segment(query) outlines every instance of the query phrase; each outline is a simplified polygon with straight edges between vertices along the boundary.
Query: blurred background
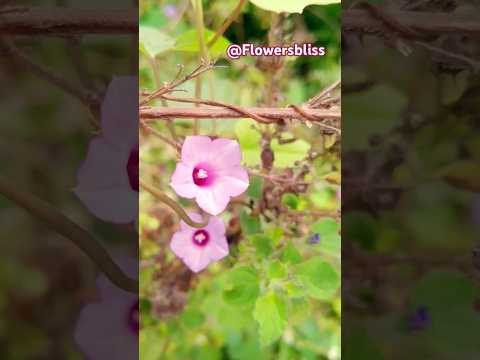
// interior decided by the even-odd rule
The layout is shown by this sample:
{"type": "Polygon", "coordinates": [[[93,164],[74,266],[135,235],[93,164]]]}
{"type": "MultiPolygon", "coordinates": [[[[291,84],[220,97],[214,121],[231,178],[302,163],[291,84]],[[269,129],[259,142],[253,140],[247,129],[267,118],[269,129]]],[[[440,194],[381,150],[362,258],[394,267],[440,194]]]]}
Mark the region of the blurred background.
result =
{"type": "MultiPolygon", "coordinates": [[[[77,184],[77,173],[86,157],[89,141],[100,132],[98,126],[100,105],[108,85],[114,75],[136,74],[137,53],[130,57],[132,41],[128,31],[120,29],[117,35],[88,33],[71,35],[53,31],[49,34],[33,32],[26,35],[0,32],[0,98],[2,111],[0,125],[0,152],[2,189],[0,196],[1,251],[0,260],[0,357],[4,359],[81,359],[86,349],[73,339],[81,309],[88,304],[98,300],[97,269],[93,262],[70,241],[56,232],[49,224],[32,215],[4,196],[7,185],[23,196],[27,203],[39,198],[50,204],[56,213],[61,213],[88,231],[109,251],[122,249],[136,258],[136,234],[130,225],[113,225],[99,219],[90,213],[73,191],[77,184]],[[80,93],[90,93],[92,98],[81,98],[80,93]],[[72,92],[59,83],[71,85],[72,92]]],[[[68,19],[62,15],[71,8],[87,8],[97,15],[117,9],[127,9],[133,7],[131,1],[80,1],[30,1],[14,2],[2,1],[0,6],[1,22],[25,14],[23,25],[27,27],[39,19],[32,15],[27,19],[30,7],[41,7],[45,11],[38,16],[54,16],[59,24],[68,19]]]]}
{"type": "Polygon", "coordinates": [[[479,18],[478,3],[467,1],[374,1],[390,14],[392,21],[413,25],[417,19],[428,18],[433,30],[429,32],[418,23],[413,37],[402,34],[385,24],[368,33],[351,22],[363,17],[378,25],[383,24],[364,8],[356,7],[354,1],[343,1],[342,86],[343,101],[342,206],[342,252],[343,357],[350,359],[477,359],[480,349],[477,335],[480,330],[478,260],[479,229],[478,214],[479,171],[480,167],[479,78],[477,65],[480,58],[478,34],[440,31],[442,14],[449,24],[455,21],[462,25],[479,18]]]}

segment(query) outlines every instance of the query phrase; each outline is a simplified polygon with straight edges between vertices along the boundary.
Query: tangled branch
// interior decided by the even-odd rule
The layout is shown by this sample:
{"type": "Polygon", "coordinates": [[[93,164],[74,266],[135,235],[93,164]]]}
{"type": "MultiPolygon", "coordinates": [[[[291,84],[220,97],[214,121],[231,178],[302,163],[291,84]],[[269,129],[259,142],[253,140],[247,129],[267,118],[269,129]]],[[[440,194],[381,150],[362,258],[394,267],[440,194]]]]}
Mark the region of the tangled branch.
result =
{"type": "Polygon", "coordinates": [[[138,31],[138,13],[136,9],[128,10],[101,10],[62,8],[57,8],[35,7],[31,8],[23,7],[16,7],[14,8],[6,8],[0,9],[0,34],[37,36],[41,35],[56,36],[90,34],[136,34],[138,31]]]}
{"type": "MultiPolygon", "coordinates": [[[[304,120],[304,116],[292,107],[288,108],[263,108],[259,107],[243,108],[235,106],[235,108],[229,108],[225,106],[224,108],[180,108],[158,107],[149,107],[140,109],[140,118],[150,121],[165,118],[186,118],[209,119],[217,119],[219,118],[232,119],[249,117],[254,119],[259,117],[264,118],[266,123],[277,123],[285,119],[291,119],[304,120]]],[[[326,120],[337,120],[341,118],[341,112],[334,110],[330,110],[303,108],[303,112],[309,116],[309,120],[313,122],[320,122],[326,120]]]]}
{"type": "MultiPolygon", "coordinates": [[[[458,35],[460,34],[474,36],[480,36],[480,21],[478,18],[462,15],[447,13],[438,13],[414,11],[396,11],[386,10],[382,12],[388,15],[388,18],[395,19],[396,24],[412,30],[410,37],[422,37],[429,35],[453,34],[458,35]]],[[[395,24],[386,24],[384,19],[372,16],[371,11],[367,9],[353,9],[343,11],[342,16],[342,27],[343,31],[371,34],[382,34],[390,32],[392,28],[395,24]]]]}

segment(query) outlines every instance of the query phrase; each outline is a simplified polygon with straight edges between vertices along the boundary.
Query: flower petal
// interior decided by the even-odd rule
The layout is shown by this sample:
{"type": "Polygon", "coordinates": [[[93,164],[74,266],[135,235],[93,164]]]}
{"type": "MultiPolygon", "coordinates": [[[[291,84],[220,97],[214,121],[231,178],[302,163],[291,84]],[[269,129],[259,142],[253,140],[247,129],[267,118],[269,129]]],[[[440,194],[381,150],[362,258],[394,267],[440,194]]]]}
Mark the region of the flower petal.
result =
{"type": "Polygon", "coordinates": [[[225,257],[229,254],[229,250],[228,243],[225,236],[216,236],[208,245],[208,247],[204,250],[208,252],[210,260],[213,261],[217,261],[225,257]]]}
{"type": "Polygon", "coordinates": [[[138,336],[130,331],[127,326],[125,319],[129,309],[122,301],[118,301],[115,299],[102,299],[101,303],[95,304],[90,304],[83,308],[78,317],[77,324],[74,335],[75,342],[77,343],[84,354],[85,358],[92,359],[130,359],[138,357],[138,336]],[[122,339],[119,346],[118,339],[122,339]]]}
{"type": "Polygon", "coordinates": [[[172,238],[170,244],[170,248],[175,255],[182,259],[188,256],[190,249],[192,245],[191,237],[193,236],[193,231],[186,229],[188,230],[183,230],[175,233],[172,238]]]}
{"type": "Polygon", "coordinates": [[[106,141],[105,137],[96,137],[90,143],[86,158],[79,170],[77,175],[78,187],[85,189],[95,190],[113,187],[123,187],[128,188],[130,187],[128,178],[127,165],[129,155],[129,151],[116,148],[106,141]]]}
{"type": "Polygon", "coordinates": [[[247,171],[241,166],[232,167],[225,170],[218,174],[215,183],[215,191],[227,193],[231,197],[240,195],[246,191],[249,185],[249,179],[247,171]]]}
{"type": "Polygon", "coordinates": [[[133,190],[130,185],[126,166],[129,153],[115,148],[102,137],[97,137],[91,141],[87,156],[78,173],[77,178],[78,183],[74,192],[89,210],[93,214],[103,220],[118,223],[127,223],[136,220],[138,215],[138,193],[133,190]]]}
{"type": "Polygon", "coordinates": [[[138,193],[122,187],[94,190],[86,190],[79,187],[73,190],[92,214],[105,221],[116,223],[123,223],[136,222],[138,217],[138,193]]]}
{"type": "Polygon", "coordinates": [[[211,139],[207,136],[188,136],[185,140],[182,147],[182,162],[190,166],[194,166],[201,162],[207,161],[210,153],[210,149],[211,139]]]}
{"type": "Polygon", "coordinates": [[[213,238],[222,237],[224,237],[226,231],[224,223],[221,218],[215,217],[210,217],[209,223],[208,224],[205,228],[209,233],[213,234],[213,238]]]}
{"type": "Polygon", "coordinates": [[[208,252],[203,248],[199,248],[192,245],[189,249],[188,255],[182,258],[183,262],[194,272],[199,272],[206,268],[210,264],[210,260],[208,252]]]}
{"type": "Polygon", "coordinates": [[[219,138],[212,141],[210,145],[210,158],[209,160],[216,169],[222,169],[240,165],[242,156],[239,143],[237,141],[223,138],[219,138]]]}
{"type": "Polygon", "coordinates": [[[198,187],[193,181],[192,174],[193,168],[180,162],[178,163],[174,172],[171,178],[171,186],[179,196],[191,199],[197,195],[198,191],[198,187]]]}
{"type": "Polygon", "coordinates": [[[129,149],[138,142],[138,78],[134,76],[121,76],[113,78],[108,87],[101,109],[101,120],[102,134],[106,137],[108,141],[118,147],[125,147],[129,149]]]}
{"type": "Polygon", "coordinates": [[[217,215],[224,211],[230,199],[229,195],[220,188],[219,187],[218,191],[216,186],[206,188],[200,188],[196,196],[196,201],[200,208],[212,215],[217,215]]]}

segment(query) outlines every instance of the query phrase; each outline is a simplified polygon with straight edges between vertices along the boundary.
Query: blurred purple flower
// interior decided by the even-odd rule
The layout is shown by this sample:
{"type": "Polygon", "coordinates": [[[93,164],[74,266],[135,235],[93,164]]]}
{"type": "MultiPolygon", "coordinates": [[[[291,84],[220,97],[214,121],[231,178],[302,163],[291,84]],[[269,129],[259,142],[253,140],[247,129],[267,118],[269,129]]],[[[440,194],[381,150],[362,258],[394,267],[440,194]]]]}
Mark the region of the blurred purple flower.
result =
{"type": "Polygon", "coordinates": [[[311,243],[312,245],[320,243],[321,239],[321,238],[320,234],[316,233],[310,237],[308,241],[310,245],[311,243]]]}
{"type": "MultiPolygon", "coordinates": [[[[97,286],[99,290],[99,301],[85,306],[80,313],[74,335],[75,341],[88,360],[116,359],[127,360],[138,358],[139,310],[139,299],[137,295],[129,293],[116,287],[103,274],[97,280],[97,286]]],[[[117,262],[130,277],[136,277],[138,273],[138,260],[131,258],[120,258],[117,262]]]]}
{"type": "Polygon", "coordinates": [[[138,176],[139,170],[138,147],[138,84],[137,77],[116,77],[111,81],[101,108],[101,133],[90,142],[86,158],[79,170],[77,177],[77,185],[74,192],[90,211],[96,216],[103,220],[115,223],[128,223],[133,221],[137,227],[138,211],[138,193],[139,189],[138,176]]]}
{"type": "MultiPolygon", "coordinates": [[[[220,260],[229,254],[229,249],[225,233],[225,226],[222,220],[217,217],[210,217],[207,227],[199,229],[191,227],[181,220],[180,225],[180,230],[173,235],[170,246],[171,250],[194,272],[199,272],[208,266],[211,262],[220,260]]],[[[201,215],[194,213],[188,215],[194,220],[200,222],[202,221],[201,215]]]]}
{"type": "Polygon", "coordinates": [[[237,196],[245,192],[249,185],[248,172],[240,165],[242,156],[238,141],[221,138],[218,138],[212,141],[208,136],[188,136],[185,140],[182,147],[181,162],[179,162],[171,178],[171,186],[179,196],[190,199],[194,198],[201,209],[212,215],[217,215],[225,210],[231,197],[237,196]]]}
{"type": "Polygon", "coordinates": [[[169,5],[164,6],[163,11],[165,16],[171,18],[175,17],[177,14],[177,8],[176,6],[172,4],[167,4],[169,5]]]}
{"type": "Polygon", "coordinates": [[[411,331],[416,331],[425,330],[431,323],[431,318],[428,309],[424,306],[420,306],[415,309],[414,313],[409,316],[408,319],[408,329],[411,331]]]}

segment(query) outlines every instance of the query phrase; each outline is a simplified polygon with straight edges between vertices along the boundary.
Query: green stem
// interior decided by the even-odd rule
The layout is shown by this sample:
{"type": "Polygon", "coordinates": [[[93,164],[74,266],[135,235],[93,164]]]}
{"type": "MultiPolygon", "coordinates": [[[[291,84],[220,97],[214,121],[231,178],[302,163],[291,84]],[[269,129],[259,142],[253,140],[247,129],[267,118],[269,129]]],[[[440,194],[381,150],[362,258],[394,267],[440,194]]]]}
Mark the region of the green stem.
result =
{"type": "Polygon", "coordinates": [[[207,226],[209,219],[201,223],[199,223],[191,219],[185,211],[179,204],[162,192],[156,189],[152,186],[147,184],[140,179],[140,185],[147,191],[156,198],[171,208],[175,212],[176,212],[181,219],[187,224],[192,227],[197,228],[203,228],[207,226]]]}
{"type": "Polygon", "coordinates": [[[138,293],[138,281],[128,277],[112,259],[107,252],[97,241],[91,234],[72,221],[51,205],[44,201],[30,194],[20,191],[17,186],[10,184],[0,176],[0,194],[4,196],[37,218],[48,224],[49,228],[70,240],[86,254],[110,280],[114,284],[120,288],[133,293],[138,293]]]}
{"type": "MultiPolygon", "coordinates": [[[[199,59],[200,63],[206,63],[209,61],[208,50],[204,35],[204,30],[203,11],[202,0],[192,0],[192,4],[194,8],[194,13],[195,23],[199,45],[200,50],[199,53],[199,59]]],[[[198,76],[195,81],[195,98],[200,99],[202,96],[202,79],[198,76]]],[[[199,128],[198,119],[194,119],[194,134],[198,134],[199,128]]]]}

